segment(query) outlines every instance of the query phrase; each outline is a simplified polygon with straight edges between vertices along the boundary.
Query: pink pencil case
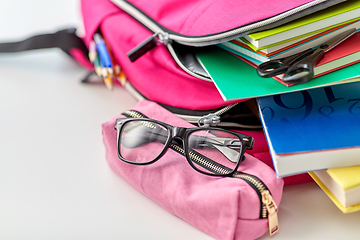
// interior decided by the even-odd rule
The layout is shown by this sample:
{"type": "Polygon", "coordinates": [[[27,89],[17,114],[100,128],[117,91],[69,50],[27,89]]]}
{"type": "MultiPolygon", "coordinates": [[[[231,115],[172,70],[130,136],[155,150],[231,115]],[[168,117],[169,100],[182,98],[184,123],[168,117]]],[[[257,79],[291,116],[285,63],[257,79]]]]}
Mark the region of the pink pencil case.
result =
{"type": "MultiPolygon", "coordinates": [[[[277,210],[282,195],[283,185],[283,180],[276,177],[274,170],[250,154],[245,153],[245,160],[240,164],[237,175],[242,177],[215,177],[202,174],[194,170],[188,163],[185,157],[174,151],[169,149],[162,158],[152,164],[144,166],[139,166],[126,163],[119,159],[117,153],[117,132],[114,128],[116,119],[126,117],[120,114],[102,125],[103,139],[106,150],[106,159],[113,171],[131,184],[135,188],[170,212],[217,239],[255,239],[264,234],[269,229],[271,233],[277,231],[277,210]],[[257,188],[257,182],[265,186],[257,188]]],[[[133,109],[150,118],[176,126],[185,127],[195,127],[152,101],[142,100],[133,109]]]]}

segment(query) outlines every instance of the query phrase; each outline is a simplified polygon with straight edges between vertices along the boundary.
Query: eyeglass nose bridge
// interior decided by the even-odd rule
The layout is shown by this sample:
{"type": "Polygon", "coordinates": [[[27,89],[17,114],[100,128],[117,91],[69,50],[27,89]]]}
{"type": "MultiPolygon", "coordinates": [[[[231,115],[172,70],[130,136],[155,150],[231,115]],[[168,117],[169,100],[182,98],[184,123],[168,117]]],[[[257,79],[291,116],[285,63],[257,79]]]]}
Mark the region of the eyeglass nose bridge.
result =
{"type": "Polygon", "coordinates": [[[175,127],[177,126],[173,127],[172,132],[172,138],[179,138],[183,139],[184,133],[185,135],[186,128],[180,127],[175,127]]]}

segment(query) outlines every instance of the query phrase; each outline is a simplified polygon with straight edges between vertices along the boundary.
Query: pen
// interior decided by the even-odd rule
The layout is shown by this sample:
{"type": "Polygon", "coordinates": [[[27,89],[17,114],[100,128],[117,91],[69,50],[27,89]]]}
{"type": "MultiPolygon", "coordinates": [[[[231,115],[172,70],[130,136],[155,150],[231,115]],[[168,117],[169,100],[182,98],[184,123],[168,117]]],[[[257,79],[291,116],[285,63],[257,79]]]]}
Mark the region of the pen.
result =
{"type": "Polygon", "coordinates": [[[112,64],[110,55],[106,46],[105,42],[99,33],[95,33],[94,36],[94,40],[96,44],[96,48],[98,53],[100,57],[100,61],[104,64],[104,67],[108,68],[112,68],[112,64]]]}

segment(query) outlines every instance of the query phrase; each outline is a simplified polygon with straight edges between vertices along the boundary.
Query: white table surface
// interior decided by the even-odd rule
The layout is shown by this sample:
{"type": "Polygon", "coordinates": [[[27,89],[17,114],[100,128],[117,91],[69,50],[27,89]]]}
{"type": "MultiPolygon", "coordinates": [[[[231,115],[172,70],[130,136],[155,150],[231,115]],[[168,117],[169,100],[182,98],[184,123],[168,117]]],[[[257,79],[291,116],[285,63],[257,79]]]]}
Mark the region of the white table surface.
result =
{"type": "MultiPolygon", "coordinates": [[[[112,91],[107,90],[105,86],[100,84],[83,84],[79,81],[87,72],[57,49],[14,54],[0,54],[0,240],[43,239],[75,239],[214,239],[184,221],[166,211],[151,200],[134,189],[111,171],[106,162],[101,132],[101,124],[123,111],[135,105],[136,101],[122,88],[118,86],[112,91]]],[[[280,231],[272,239],[360,239],[360,212],[343,215],[314,182],[300,185],[285,187],[279,211],[280,231]]],[[[75,0],[52,1],[38,0],[3,0],[1,6],[0,42],[15,41],[36,33],[52,32],[65,27],[74,26],[82,28],[79,2],[75,0]]],[[[270,239],[267,235],[260,239],[270,239]]]]}

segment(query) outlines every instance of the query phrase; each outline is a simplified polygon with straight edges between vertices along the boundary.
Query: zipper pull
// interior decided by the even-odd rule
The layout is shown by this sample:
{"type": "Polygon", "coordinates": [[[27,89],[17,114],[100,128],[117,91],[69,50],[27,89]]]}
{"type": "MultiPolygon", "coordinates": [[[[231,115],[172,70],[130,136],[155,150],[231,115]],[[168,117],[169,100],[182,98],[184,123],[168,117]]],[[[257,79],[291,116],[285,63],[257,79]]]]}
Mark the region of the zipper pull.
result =
{"type": "Polygon", "coordinates": [[[277,211],[277,207],[275,202],[270,194],[268,190],[266,190],[262,192],[262,201],[263,203],[266,207],[268,215],[269,228],[269,232],[270,236],[276,233],[279,229],[278,219],[276,209],[277,211]]]}
{"type": "Polygon", "coordinates": [[[199,119],[198,120],[197,122],[199,127],[204,127],[215,126],[219,124],[220,122],[220,116],[217,115],[213,113],[211,113],[209,114],[204,116],[199,119]]]}
{"type": "Polygon", "coordinates": [[[169,43],[169,40],[168,33],[164,32],[162,33],[155,33],[130,51],[127,54],[127,55],[132,63],[133,62],[137,60],[140,57],[155,47],[156,47],[158,42],[162,43],[165,45],[169,43]]]}

